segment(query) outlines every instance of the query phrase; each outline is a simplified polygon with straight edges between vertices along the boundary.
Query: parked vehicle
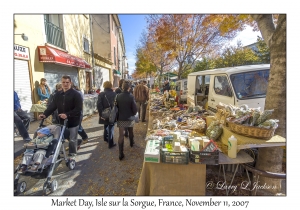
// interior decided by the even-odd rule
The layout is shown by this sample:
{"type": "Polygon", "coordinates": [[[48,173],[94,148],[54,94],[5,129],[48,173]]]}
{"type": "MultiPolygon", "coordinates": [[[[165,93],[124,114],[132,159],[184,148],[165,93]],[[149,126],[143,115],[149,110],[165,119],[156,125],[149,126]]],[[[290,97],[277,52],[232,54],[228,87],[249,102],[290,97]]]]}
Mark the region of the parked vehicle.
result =
{"type": "Polygon", "coordinates": [[[220,102],[226,104],[231,104],[235,106],[239,106],[246,103],[251,108],[261,107],[261,111],[264,110],[266,94],[268,83],[270,64],[261,64],[259,65],[253,65],[230,67],[196,72],[188,74],[188,87],[187,104],[193,106],[198,105],[202,106],[211,113],[215,113],[217,110],[217,106],[220,102]]]}
{"type": "Polygon", "coordinates": [[[187,79],[184,79],[176,81],[175,89],[177,94],[178,97],[179,95],[179,102],[182,103],[186,103],[187,101],[187,83],[188,83],[187,79]]]}

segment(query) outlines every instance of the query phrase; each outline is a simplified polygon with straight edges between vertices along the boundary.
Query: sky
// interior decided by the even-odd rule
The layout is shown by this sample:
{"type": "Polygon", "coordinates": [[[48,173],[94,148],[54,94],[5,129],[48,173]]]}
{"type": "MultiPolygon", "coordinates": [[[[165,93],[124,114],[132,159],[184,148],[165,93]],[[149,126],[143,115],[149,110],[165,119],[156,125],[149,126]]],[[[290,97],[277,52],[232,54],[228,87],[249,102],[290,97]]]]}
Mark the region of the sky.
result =
{"type": "MultiPolygon", "coordinates": [[[[135,68],[135,61],[136,63],[135,54],[136,48],[140,38],[141,34],[144,29],[146,32],[146,21],[145,17],[148,15],[136,14],[120,14],[119,17],[121,24],[122,29],[125,42],[125,46],[127,61],[129,66],[129,70],[130,74],[132,74],[135,68]]],[[[230,44],[235,45],[239,39],[241,41],[243,46],[249,45],[256,42],[257,38],[257,36],[261,36],[261,32],[253,32],[251,27],[247,27],[244,31],[240,32],[237,37],[230,42],[230,44]]]]}

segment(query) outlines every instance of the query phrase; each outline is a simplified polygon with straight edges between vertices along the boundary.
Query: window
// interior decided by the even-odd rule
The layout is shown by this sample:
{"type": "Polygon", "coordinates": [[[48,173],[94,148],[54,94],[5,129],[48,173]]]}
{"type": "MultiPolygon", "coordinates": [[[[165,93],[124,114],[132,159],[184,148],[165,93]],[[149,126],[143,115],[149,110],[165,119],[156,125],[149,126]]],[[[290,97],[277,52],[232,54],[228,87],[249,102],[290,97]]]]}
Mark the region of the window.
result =
{"type": "Polygon", "coordinates": [[[234,74],[230,76],[231,81],[235,92],[238,99],[243,99],[258,98],[265,97],[266,95],[268,83],[269,74],[269,70],[260,70],[258,71],[253,71],[242,73],[234,74]]]}
{"type": "Polygon", "coordinates": [[[231,87],[229,85],[228,81],[227,76],[215,76],[214,81],[214,89],[216,94],[220,95],[227,96],[231,97],[232,95],[231,87]]]}
{"type": "Polygon", "coordinates": [[[84,52],[90,53],[89,52],[89,43],[88,38],[87,40],[84,36],[83,40],[83,44],[84,52]]]}
{"type": "Polygon", "coordinates": [[[184,90],[187,90],[187,81],[184,81],[184,86],[183,84],[184,88],[183,86],[184,90]]]}

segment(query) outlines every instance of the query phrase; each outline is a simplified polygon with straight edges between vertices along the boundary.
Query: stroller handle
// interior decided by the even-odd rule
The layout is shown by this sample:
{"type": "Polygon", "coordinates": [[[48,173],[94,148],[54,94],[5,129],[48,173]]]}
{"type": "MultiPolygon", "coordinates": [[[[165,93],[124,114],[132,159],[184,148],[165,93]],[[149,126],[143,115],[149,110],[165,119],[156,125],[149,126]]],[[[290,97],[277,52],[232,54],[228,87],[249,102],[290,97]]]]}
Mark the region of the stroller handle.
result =
{"type": "Polygon", "coordinates": [[[68,121],[67,117],[65,120],[64,118],[64,126],[66,126],[68,121]]]}
{"type": "MultiPolygon", "coordinates": [[[[42,127],[45,119],[47,118],[42,118],[41,122],[40,123],[39,127],[42,127]]],[[[64,126],[68,125],[67,124],[68,120],[67,118],[65,119],[64,120],[64,126]]]]}

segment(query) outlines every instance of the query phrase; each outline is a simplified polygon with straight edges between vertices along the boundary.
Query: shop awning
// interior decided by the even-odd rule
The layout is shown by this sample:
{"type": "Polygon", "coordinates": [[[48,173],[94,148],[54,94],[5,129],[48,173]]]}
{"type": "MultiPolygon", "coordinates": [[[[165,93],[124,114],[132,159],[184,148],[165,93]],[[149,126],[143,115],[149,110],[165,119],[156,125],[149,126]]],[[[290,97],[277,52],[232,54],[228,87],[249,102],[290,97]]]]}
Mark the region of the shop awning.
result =
{"type": "Polygon", "coordinates": [[[114,74],[116,74],[121,75],[120,71],[119,71],[115,69],[114,70],[114,74]]]}
{"type": "Polygon", "coordinates": [[[52,48],[48,46],[38,46],[38,49],[39,61],[42,62],[56,63],[58,64],[76,67],[80,68],[87,69],[91,68],[90,64],[88,63],[83,59],[69,54],[57,49],[52,48]]]}

